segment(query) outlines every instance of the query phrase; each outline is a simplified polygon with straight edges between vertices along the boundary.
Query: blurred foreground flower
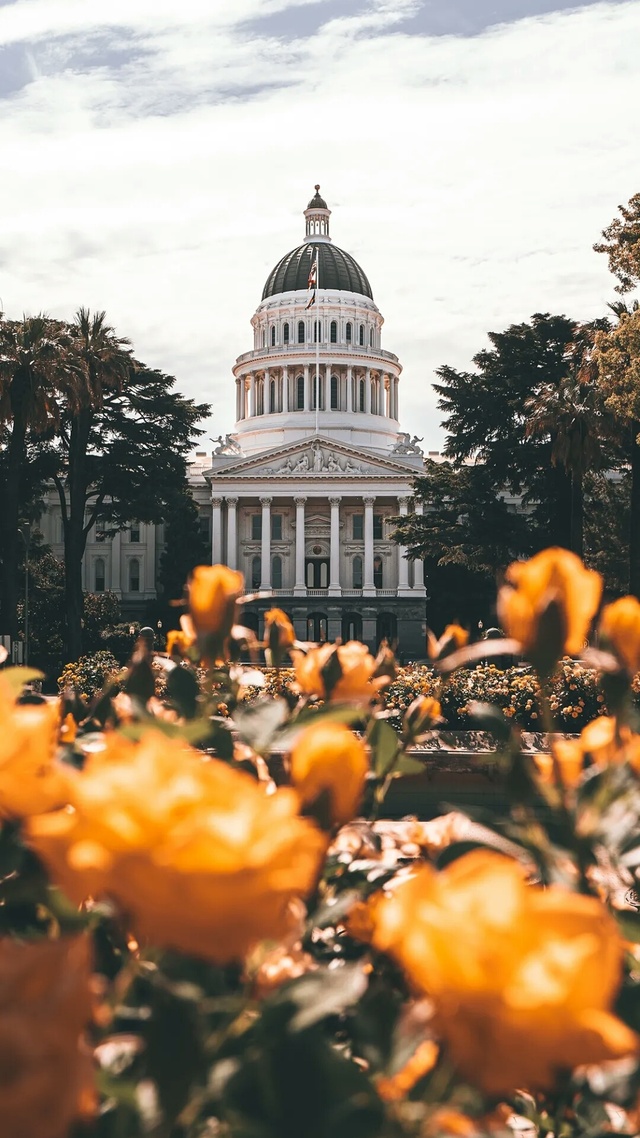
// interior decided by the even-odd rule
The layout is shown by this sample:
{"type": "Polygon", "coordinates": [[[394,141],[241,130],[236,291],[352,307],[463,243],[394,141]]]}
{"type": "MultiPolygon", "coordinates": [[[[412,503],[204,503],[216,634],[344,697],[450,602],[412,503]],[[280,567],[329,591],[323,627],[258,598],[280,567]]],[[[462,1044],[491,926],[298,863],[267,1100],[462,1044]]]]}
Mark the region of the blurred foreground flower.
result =
{"type": "Polygon", "coordinates": [[[375,676],[377,663],[364,644],[358,641],[350,641],[343,645],[326,644],[312,649],[306,654],[293,650],[292,655],[294,662],[296,682],[303,693],[337,701],[354,702],[369,702],[375,697],[379,689],[389,682],[389,676],[375,676]]]}
{"type": "Polygon", "coordinates": [[[565,652],[571,655],[581,651],[600,601],[603,580],[597,572],[587,569],[575,554],[560,548],[551,548],[541,552],[528,561],[511,563],[505,574],[506,583],[498,592],[498,612],[501,623],[508,635],[519,641],[526,655],[538,666],[542,657],[547,669],[565,652]]]}
{"type": "Polygon", "coordinates": [[[38,704],[18,704],[9,686],[0,678],[0,720],[2,727],[0,734],[0,816],[6,818],[21,818],[61,807],[69,800],[72,771],[56,760],[60,713],[58,701],[38,704]]]}
{"type": "Polygon", "coordinates": [[[192,572],[187,585],[188,603],[189,611],[195,632],[202,647],[204,657],[216,661],[225,658],[227,644],[235,621],[237,602],[244,589],[244,580],[243,575],[222,565],[197,566],[192,572]]]}
{"type": "Polygon", "coordinates": [[[473,851],[437,874],[429,865],[372,906],[374,946],[391,954],[403,967],[414,986],[429,995],[434,1003],[439,1031],[460,1074],[492,1096],[523,1085],[533,1089],[552,1087],[559,1071],[623,1056],[637,1050],[639,1038],[610,1012],[621,978],[623,948],[615,923],[598,900],[554,888],[544,891],[526,885],[521,866],[505,857],[489,851],[473,851]]]}
{"type": "Polygon", "coordinates": [[[28,836],[56,880],[77,904],[89,897],[110,896],[118,902],[140,938],[220,963],[236,960],[261,938],[284,936],[288,926],[288,906],[293,897],[304,895],[314,883],[326,840],[310,822],[297,816],[299,801],[296,791],[285,789],[269,796],[250,776],[216,760],[207,761],[178,740],[150,731],[139,745],[114,736],[103,751],[90,757],[78,779],[73,810],[32,819],[28,836]]]}
{"type": "Polygon", "coordinates": [[[600,620],[599,632],[632,676],[640,670],[640,603],[634,596],[626,596],[604,607],[600,620]]]}
{"type": "MultiPolygon", "coordinates": [[[[574,787],[580,782],[587,758],[592,763],[601,767],[627,763],[640,775],[640,736],[632,734],[628,727],[619,725],[614,717],[600,716],[589,723],[582,731],[578,739],[556,740],[554,748],[561,780],[565,787],[574,787]]],[[[537,754],[534,761],[543,782],[553,782],[556,769],[551,755],[537,754]]]]}
{"type": "Polygon", "coordinates": [[[345,725],[328,721],[310,725],[299,736],[291,753],[291,779],[308,811],[328,828],[342,825],[351,820],[360,804],[369,766],[366,747],[345,725]]]}
{"type": "Polygon", "coordinates": [[[0,1134],[5,1138],[65,1138],[73,1121],[92,1116],[95,1108],[91,1055],[88,1047],[84,1049],[83,1033],[91,1018],[89,942],[84,936],[72,939],[48,940],[27,943],[5,939],[0,941],[0,1134]]]}
{"type": "Polygon", "coordinates": [[[269,609],[264,615],[265,633],[265,644],[267,655],[267,659],[274,667],[279,667],[295,642],[295,634],[293,626],[289,618],[285,612],[277,608],[269,609]]]}
{"type": "Polygon", "coordinates": [[[469,632],[456,623],[447,626],[438,640],[429,629],[427,635],[427,649],[429,658],[434,661],[442,659],[453,652],[466,647],[469,639],[469,632]]]}

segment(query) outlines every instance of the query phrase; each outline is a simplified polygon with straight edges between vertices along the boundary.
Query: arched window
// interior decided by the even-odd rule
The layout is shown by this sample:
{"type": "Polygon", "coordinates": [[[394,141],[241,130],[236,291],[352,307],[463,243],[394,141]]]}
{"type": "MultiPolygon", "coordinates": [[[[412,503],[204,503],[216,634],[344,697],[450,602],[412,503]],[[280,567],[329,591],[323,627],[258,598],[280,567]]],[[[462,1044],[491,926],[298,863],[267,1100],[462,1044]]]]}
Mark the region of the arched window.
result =
{"type": "Polygon", "coordinates": [[[352,340],[352,325],[349,321],[346,325],[346,342],[351,344],[352,340]]]}
{"type": "Polygon", "coordinates": [[[352,587],[355,589],[361,589],[363,586],[363,561],[362,557],[358,555],[353,558],[352,567],[352,587]]]}
{"type": "Polygon", "coordinates": [[[276,344],[276,329],[275,325],[271,325],[271,346],[275,346],[276,344]]]}
{"type": "Polygon", "coordinates": [[[339,380],[337,376],[331,375],[330,402],[331,409],[339,409],[339,380]]]}
{"type": "Polygon", "coordinates": [[[373,574],[374,580],[374,585],[377,589],[381,589],[383,586],[383,562],[381,556],[374,557],[374,570],[373,574]]]}
{"type": "Polygon", "coordinates": [[[259,590],[262,578],[261,559],[260,555],[252,558],[251,567],[251,584],[253,590],[259,590]]]}
{"type": "Polygon", "coordinates": [[[322,613],[310,613],[307,618],[307,640],[315,642],[326,642],[328,635],[328,619],[326,614],[322,613]]]}
{"type": "Polygon", "coordinates": [[[360,412],[365,412],[365,382],[363,378],[359,382],[359,408],[360,412]]]}
{"type": "Polygon", "coordinates": [[[378,396],[377,394],[378,390],[377,381],[374,380],[371,387],[371,414],[378,414],[378,396]]]}
{"type": "Polygon", "coordinates": [[[359,329],[359,345],[363,346],[364,344],[364,324],[360,324],[359,329]]]}
{"type": "Polygon", "coordinates": [[[369,336],[369,340],[370,346],[373,346],[374,340],[374,330],[372,326],[370,329],[369,336]]]}
{"type": "Polygon", "coordinates": [[[276,397],[276,384],[274,378],[270,382],[270,398],[269,409],[271,413],[277,412],[276,397]]]}
{"type": "Polygon", "coordinates": [[[296,409],[300,410],[304,410],[304,375],[298,375],[296,381],[296,409]]]}
{"type": "Polygon", "coordinates": [[[330,325],[330,343],[337,343],[337,321],[332,321],[330,325]]]}
{"type": "Polygon", "coordinates": [[[282,589],[282,559],[278,554],[272,558],[272,563],[271,584],[274,589],[282,589]]]}
{"type": "Polygon", "coordinates": [[[314,323],[314,342],[321,342],[322,334],[321,321],[317,319],[314,323]]]}
{"type": "Polygon", "coordinates": [[[378,614],[376,625],[376,638],[378,644],[385,640],[393,647],[397,639],[397,619],[394,613],[383,613],[378,614]]]}
{"type": "Polygon", "coordinates": [[[132,558],[129,562],[129,592],[140,592],[140,563],[138,558],[132,558]]]}
{"type": "Polygon", "coordinates": [[[362,639],[362,619],[359,613],[344,613],[342,620],[342,638],[343,642],[347,642],[362,639]]]}
{"type": "Polygon", "coordinates": [[[318,377],[315,373],[311,380],[311,409],[315,410],[317,401],[318,385],[318,377]]]}
{"type": "Polygon", "coordinates": [[[289,323],[285,321],[283,328],[283,340],[284,344],[289,344],[289,323]]]}
{"type": "Polygon", "coordinates": [[[264,415],[264,380],[258,380],[256,384],[256,415],[264,415]]]}
{"type": "Polygon", "coordinates": [[[105,591],[105,560],[102,558],[97,558],[94,564],[94,588],[95,592],[101,592],[105,591]]]}
{"type": "Polygon", "coordinates": [[[298,343],[305,343],[305,324],[302,320],[298,322],[298,343]]]}
{"type": "Polygon", "coordinates": [[[266,329],[262,328],[262,348],[266,347],[266,329]]]}

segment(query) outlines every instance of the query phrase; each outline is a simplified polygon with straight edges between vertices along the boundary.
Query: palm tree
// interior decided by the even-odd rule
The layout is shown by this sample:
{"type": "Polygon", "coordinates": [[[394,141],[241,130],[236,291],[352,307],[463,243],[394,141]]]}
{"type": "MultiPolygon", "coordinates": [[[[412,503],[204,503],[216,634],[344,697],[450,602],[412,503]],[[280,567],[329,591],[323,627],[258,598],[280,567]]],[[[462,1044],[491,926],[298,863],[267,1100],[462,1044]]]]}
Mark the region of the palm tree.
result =
{"type": "Polygon", "coordinates": [[[91,499],[89,441],[95,413],[101,406],[106,392],[121,390],[134,367],[129,340],[117,335],[107,322],[105,311],[92,312],[80,307],[70,327],[70,365],[76,377],[81,393],[80,402],[69,406],[65,432],[61,435],[60,446],[65,458],[62,464],[66,477],[60,472],[55,479],[62,511],[65,548],[65,589],[67,628],[67,651],[69,660],[77,659],[82,650],[81,635],[83,610],[82,561],[88,532],[92,523],[92,517],[86,518],[87,506],[91,499]]]}
{"type": "Polygon", "coordinates": [[[42,436],[59,427],[61,412],[60,397],[63,392],[68,402],[75,404],[76,382],[68,366],[68,338],[66,325],[41,314],[36,316],[24,316],[22,321],[5,321],[0,324],[0,427],[4,427],[7,435],[5,492],[2,507],[3,540],[0,597],[0,630],[15,639],[17,633],[18,567],[20,553],[19,530],[21,507],[21,491],[26,468],[28,434],[42,436]]]}
{"type": "Polygon", "coordinates": [[[529,398],[525,406],[529,417],[525,433],[530,437],[547,437],[551,443],[551,461],[553,466],[560,467],[570,476],[571,488],[569,548],[582,558],[584,551],[584,476],[590,470],[599,468],[603,459],[603,443],[611,434],[610,416],[606,415],[603,396],[597,381],[597,367],[593,358],[593,350],[596,333],[608,326],[608,321],[598,321],[578,328],[574,342],[568,347],[566,373],[559,383],[544,384],[535,395],[529,398]]]}

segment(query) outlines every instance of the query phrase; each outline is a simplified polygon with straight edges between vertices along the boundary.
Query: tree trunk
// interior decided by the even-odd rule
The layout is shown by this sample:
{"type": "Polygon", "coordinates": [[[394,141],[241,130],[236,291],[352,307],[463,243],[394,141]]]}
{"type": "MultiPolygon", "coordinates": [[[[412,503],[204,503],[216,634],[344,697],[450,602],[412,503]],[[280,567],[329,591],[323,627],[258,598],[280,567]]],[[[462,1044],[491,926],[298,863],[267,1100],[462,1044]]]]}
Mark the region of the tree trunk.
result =
{"type": "Polygon", "coordinates": [[[584,506],[583,477],[581,472],[573,472],[571,480],[571,550],[582,559],[584,555],[584,506]]]}
{"type": "Polygon", "coordinates": [[[640,599],[640,446],[637,441],[640,430],[640,421],[633,421],[631,427],[632,432],[631,445],[631,498],[629,548],[629,592],[640,599]]]}
{"type": "Polygon", "coordinates": [[[18,631],[18,617],[17,610],[19,594],[18,579],[18,569],[20,557],[20,545],[19,530],[21,499],[21,486],[26,458],[26,423],[20,409],[16,409],[14,417],[8,451],[7,471],[3,509],[2,591],[1,596],[0,633],[16,639],[18,631]]]}
{"type": "Polygon", "coordinates": [[[65,575],[66,637],[67,662],[76,661],[82,653],[82,625],[84,602],[82,583],[82,564],[86,543],[86,537],[84,532],[87,489],[87,450],[92,414],[91,410],[83,410],[74,417],[70,431],[68,488],[69,492],[68,516],[65,526],[65,575]]]}
{"type": "Polygon", "coordinates": [[[555,545],[567,548],[572,548],[572,481],[571,476],[561,464],[551,468],[551,475],[552,499],[550,503],[550,516],[549,545],[555,545]]]}

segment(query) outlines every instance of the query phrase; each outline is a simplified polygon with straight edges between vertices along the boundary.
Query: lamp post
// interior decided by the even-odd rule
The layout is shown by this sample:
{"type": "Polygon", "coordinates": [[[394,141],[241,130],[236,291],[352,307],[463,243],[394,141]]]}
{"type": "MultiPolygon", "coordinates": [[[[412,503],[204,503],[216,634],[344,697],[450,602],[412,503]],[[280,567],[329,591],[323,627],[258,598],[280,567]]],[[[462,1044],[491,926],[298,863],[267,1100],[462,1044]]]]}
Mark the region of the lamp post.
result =
{"type": "Polygon", "coordinates": [[[28,664],[29,650],[29,559],[30,537],[30,527],[29,523],[25,523],[17,529],[25,545],[25,588],[24,611],[24,657],[23,662],[25,666],[28,664]]]}

